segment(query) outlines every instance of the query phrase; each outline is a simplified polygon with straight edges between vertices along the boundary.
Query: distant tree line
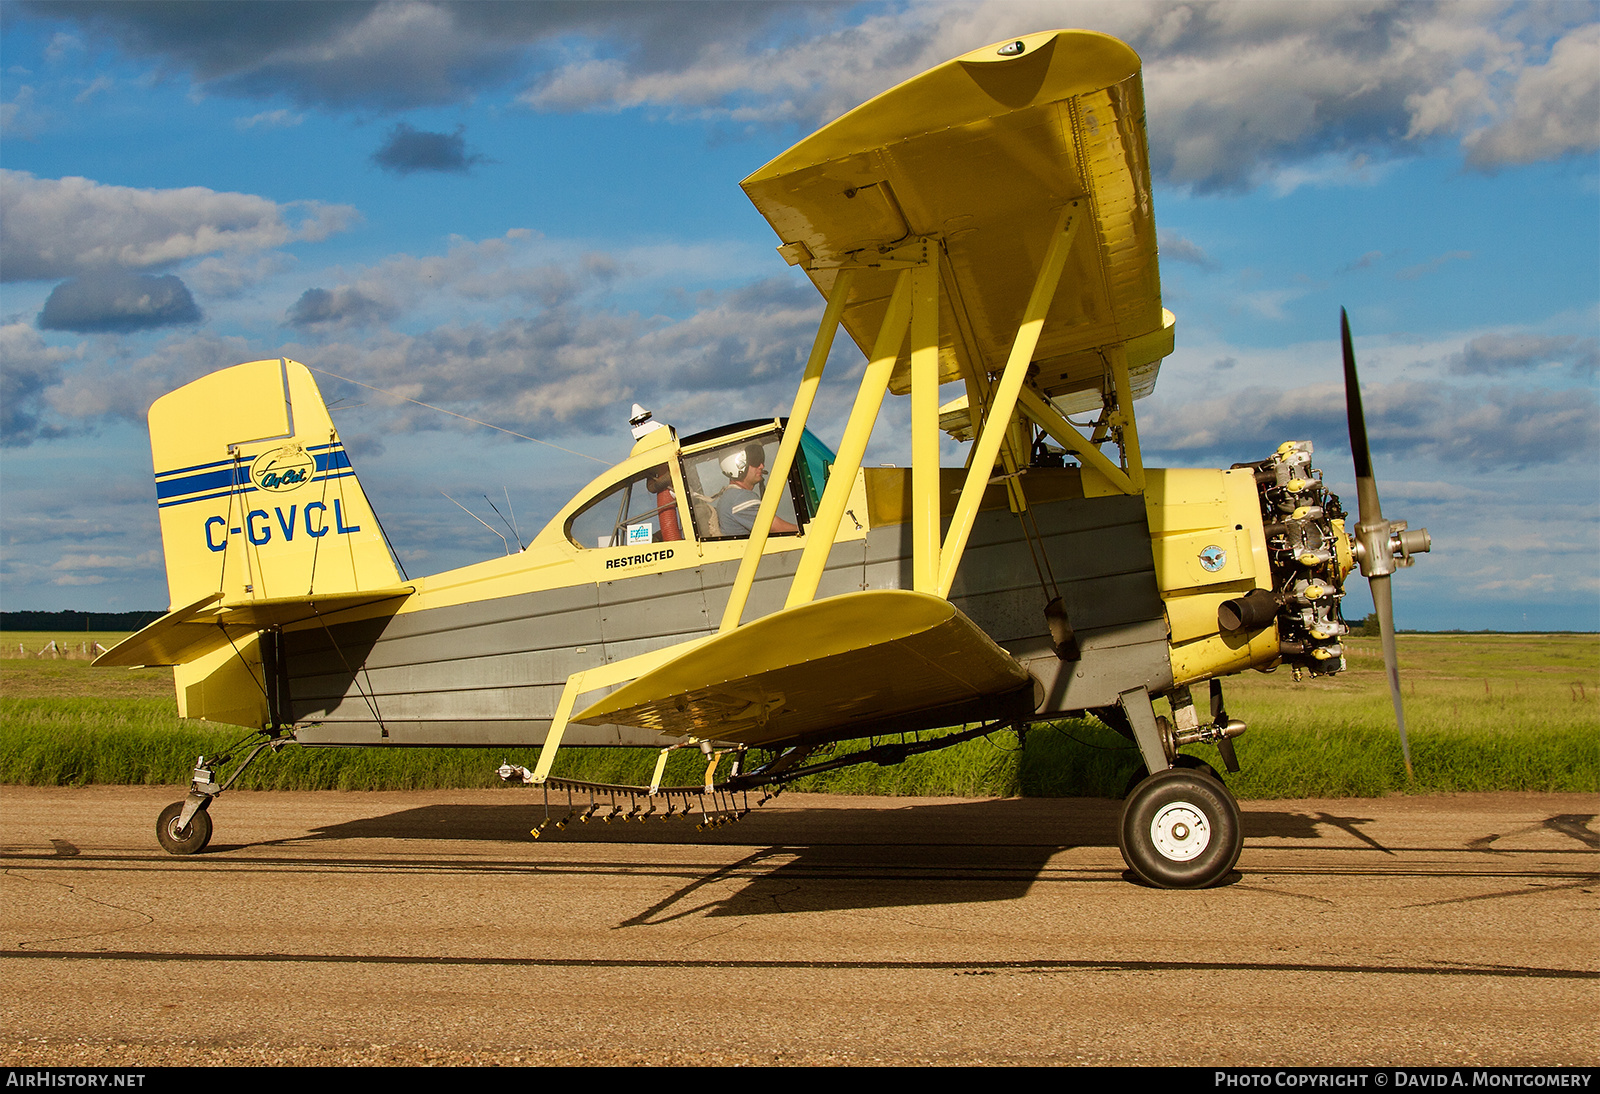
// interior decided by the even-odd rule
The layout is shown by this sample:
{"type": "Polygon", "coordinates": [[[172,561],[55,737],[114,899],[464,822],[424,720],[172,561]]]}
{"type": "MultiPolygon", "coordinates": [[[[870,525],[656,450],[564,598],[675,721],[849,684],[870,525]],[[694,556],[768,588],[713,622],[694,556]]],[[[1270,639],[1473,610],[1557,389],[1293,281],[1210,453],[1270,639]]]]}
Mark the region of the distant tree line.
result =
{"type": "Polygon", "coordinates": [[[1349,632],[1352,636],[1369,637],[1377,637],[1381,635],[1380,625],[1376,612],[1367,615],[1361,623],[1351,623],[1349,632]]]}
{"type": "Polygon", "coordinates": [[[77,611],[0,611],[0,631],[93,631],[126,632],[136,631],[166,614],[161,611],[138,611],[115,613],[96,613],[77,611]]]}

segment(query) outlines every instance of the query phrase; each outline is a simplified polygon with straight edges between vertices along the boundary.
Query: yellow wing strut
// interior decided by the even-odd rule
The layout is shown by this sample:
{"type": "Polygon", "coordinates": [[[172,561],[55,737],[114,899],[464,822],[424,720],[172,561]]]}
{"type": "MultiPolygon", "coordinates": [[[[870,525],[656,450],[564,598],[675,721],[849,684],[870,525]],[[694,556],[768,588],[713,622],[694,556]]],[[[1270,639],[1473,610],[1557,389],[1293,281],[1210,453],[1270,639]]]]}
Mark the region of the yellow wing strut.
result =
{"type": "Polygon", "coordinates": [[[1023,318],[976,444],[963,488],[946,539],[935,594],[947,597],[1006,431],[1010,427],[1018,399],[1050,305],[1081,220],[1081,201],[1068,204],[1060,214],[1044,261],[1037,276],[1023,318]]]}
{"type": "MultiPolygon", "coordinates": [[[[796,455],[800,447],[805,427],[855,276],[854,269],[843,269],[831,290],[827,305],[770,474],[770,482],[786,483],[796,455]]],[[[782,489],[765,491],[718,632],[724,633],[738,626],[780,502],[785,495],[782,489]]]]}
{"type": "Polygon", "coordinates": [[[850,416],[817,514],[812,520],[805,546],[785,604],[786,610],[812,601],[837,533],[869,439],[888,388],[890,377],[904,341],[911,311],[911,269],[901,271],[850,416]]]}

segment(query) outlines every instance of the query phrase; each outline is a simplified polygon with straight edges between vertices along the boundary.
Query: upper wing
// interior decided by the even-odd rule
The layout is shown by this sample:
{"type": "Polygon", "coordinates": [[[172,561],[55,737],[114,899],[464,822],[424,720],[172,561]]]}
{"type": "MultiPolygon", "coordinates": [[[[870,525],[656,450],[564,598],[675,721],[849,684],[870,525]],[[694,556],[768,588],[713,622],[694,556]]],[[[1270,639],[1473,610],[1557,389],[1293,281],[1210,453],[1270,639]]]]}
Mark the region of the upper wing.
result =
{"type": "MultiPolygon", "coordinates": [[[[1125,345],[1136,397],[1154,387],[1156,365],[1173,347],[1172,317],[1161,306],[1139,57],[1114,38],[1087,31],[1051,31],[1022,37],[1020,52],[1002,53],[998,44],[955,58],[880,95],[815,133],[743,181],[744,190],[785,243],[780,250],[827,295],[843,259],[865,257],[908,237],[931,236],[941,240],[941,382],[956,380],[968,366],[998,371],[1008,353],[1057,215],[1064,203],[1086,199],[1092,215],[1077,236],[1035,356],[1037,386],[1050,397],[1101,388],[1104,346],[1125,345]]],[[[869,351],[885,312],[896,270],[861,272],[842,321],[865,353],[869,351]]],[[[902,358],[890,387],[899,393],[909,389],[909,361],[902,358]]]]}

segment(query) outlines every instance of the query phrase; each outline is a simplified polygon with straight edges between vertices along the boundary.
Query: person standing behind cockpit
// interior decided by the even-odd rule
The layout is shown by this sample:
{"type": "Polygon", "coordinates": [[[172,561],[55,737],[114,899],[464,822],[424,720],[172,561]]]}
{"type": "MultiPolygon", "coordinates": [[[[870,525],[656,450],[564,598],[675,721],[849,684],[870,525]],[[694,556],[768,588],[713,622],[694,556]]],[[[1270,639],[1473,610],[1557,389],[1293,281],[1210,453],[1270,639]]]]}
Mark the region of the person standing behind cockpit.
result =
{"type": "MultiPolygon", "coordinates": [[[[766,472],[764,447],[758,443],[753,442],[723,458],[719,465],[722,472],[731,481],[717,499],[717,511],[721,534],[725,536],[750,536],[762,499],[766,472]]],[[[770,532],[779,534],[799,531],[794,524],[774,516],[770,532]]]]}

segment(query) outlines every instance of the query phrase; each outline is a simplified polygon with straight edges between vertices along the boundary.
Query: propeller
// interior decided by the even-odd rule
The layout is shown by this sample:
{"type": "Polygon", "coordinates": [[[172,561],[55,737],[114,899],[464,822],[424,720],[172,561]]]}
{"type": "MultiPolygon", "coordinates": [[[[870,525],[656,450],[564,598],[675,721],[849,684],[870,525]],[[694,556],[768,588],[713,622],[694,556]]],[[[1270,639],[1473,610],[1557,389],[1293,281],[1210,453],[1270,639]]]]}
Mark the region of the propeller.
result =
{"type": "Polygon", "coordinates": [[[1348,424],[1357,487],[1358,519],[1352,539],[1352,552],[1362,574],[1367,578],[1378,618],[1389,685],[1400,736],[1408,781],[1413,775],[1399,680],[1390,576],[1397,568],[1412,565],[1414,554],[1431,551],[1431,539],[1426,529],[1408,530],[1406,521],[1388,521],[1383,517],[1372,466],[1347,312],[1341,307],[1341,330],[1348,424]]]}

